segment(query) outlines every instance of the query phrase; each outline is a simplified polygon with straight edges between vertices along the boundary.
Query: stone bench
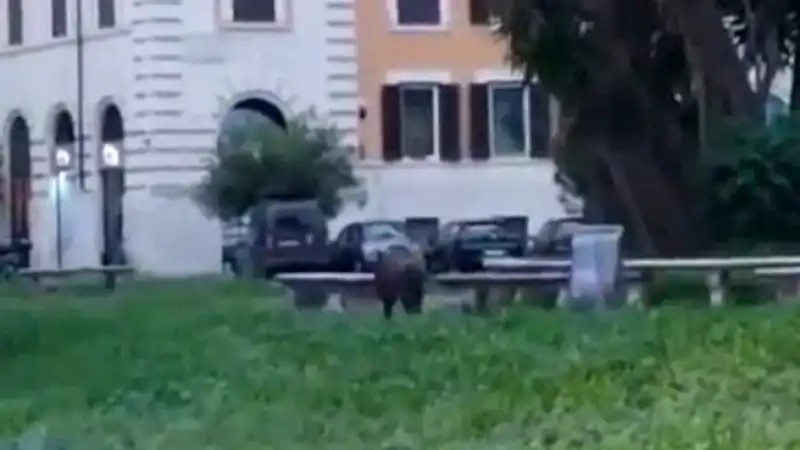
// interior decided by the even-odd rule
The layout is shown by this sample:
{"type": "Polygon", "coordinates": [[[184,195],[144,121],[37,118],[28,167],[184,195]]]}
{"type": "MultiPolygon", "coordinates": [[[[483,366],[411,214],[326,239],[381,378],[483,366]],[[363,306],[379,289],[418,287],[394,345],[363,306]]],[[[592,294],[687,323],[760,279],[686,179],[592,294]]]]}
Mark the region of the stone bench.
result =
{"type": "Polygon", "coordinates": [[[337,311],[343,311],[347,306],[348,299],[355,295],[372,293],[374,282],[374,276],[370,273],[334,272],[304,273],[283,273],[276,275],[275,279],[291,291],[294,305],[300,309],[321,309],[337,311]]]}
{"type": "Polygon", "coordinates": [[[767,281],[771,285],[776,301],[783,302],[800,299],[800,267],[778,267],[774,268],[761,268],[754,271],[755,277],[767,281]]]}
{"type": "Polygon", "coordinates": [[[480,272],[462,273],[454,273],[440,274],[434,278],[436,284],[447,288],[468,289],[473,291],[473,306],[478,313],[485,313],[489,311],[489,304],[495,299],[504,306],[520,301],[521,296],[538,288],[552,286],[558,290],[558,297],[557,304],[563,303],[562,297],[566,295],[565,287],[569,279],[569,273],[561,271],[550,271],[552,272],[526,273],[480,272]]]}
{"type": "Polygon", "coordinates": [[[50,269],[24,269],[17,272],[16,277],[33,281],[37,285],[44,286],[51,289],[57,289],[57,285],[62,282],[77,279],[101,277],[103,287],[110,291],[115,291],[118,279],[125,276],[132,275],[134,271],[133,267],[122,265],[111,265],[107,266],[72,268],[50,269]]]}
{"type": "MultiPolygon", "coordinates": [[[[536,273],[488,272],[454,273],[441,274],[431,277],[429,284],[428,298],[432,295],[431,291],[437,288],[453,290],[472,290],[471,303],[478,312],[487,312],[492,299],[497,298],[501,304],[507,305],[520,300],[522,294],[544,288],[551,287],[558,291],[556,305],[565,306],[568,293],[569,272],[561,271],[549,271],[536,273]]],[[[374,276],[369,273],[332,273],[285,273],[277,275],[276,279],[291,292],[295,306],[302,309],[322,309],[340,311],[346,309],[354,297],[374,297],[374,276]]],[[[637,280],[636,274],[628,273],[626,279],[637,280]]],[[[634,299],[625,299],[630,303],[635,303],[634,299]]]]}
{"type": "MultiPolygon", "coordinates": [[[[339,311],[346,309],[355,297],[374,298],[374,276],[369,273],[284,273],[276,276],[276,280],[285,286],[292,293],[294,305],[300,308],[324,309],[339,311]]],[[[568,279],[569,275],[562,272],[536,275],[523,274],[474,272],[442,274],[430,278],[427,296],[430,299],[438,288],[444,290],[465,289],[474,291],[474,305],[479,310],[486,310],[490,295],[496,293],[510,301],[519,296],[519,287],[563,286],[568,279]]]]}

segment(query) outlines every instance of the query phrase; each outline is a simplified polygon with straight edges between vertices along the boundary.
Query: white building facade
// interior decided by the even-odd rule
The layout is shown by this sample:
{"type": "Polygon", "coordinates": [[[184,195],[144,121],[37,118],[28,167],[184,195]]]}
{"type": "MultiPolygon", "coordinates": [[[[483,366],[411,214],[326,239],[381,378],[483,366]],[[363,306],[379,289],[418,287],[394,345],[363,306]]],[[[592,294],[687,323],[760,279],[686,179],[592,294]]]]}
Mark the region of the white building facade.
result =
{"type": "Polygon", "coordinates": [[[241,106],[277,112],[284,117],[313,106],[355,139],[358,115],[354,0],[328,0],[293,2],[289,0],[65,0],[61,3],[0,0],[0,23],[8,24],[7,36],[0,36],[0,118],[5,186],[12,186],[26,168],[19,155],[21,147],[29,148],[30,193],[27,197],[27,230],[13,229],[20,216],[12,188],[4,190],[0,236],[27,233],[33,245],[31,266],[38,267],[98,265],[104,250],[104,202],[102,149],[105,143],[120,149],[125,190],[122,211],[124,246],[129,262],[144,272],[165,275],[213,273],[220,270],[221,231],[219,222],[204,216],[191,199],[190,190],[203,176],[215,148],[219,124],[228,111],[241,106]],[[104,135],[104,123],[108,123],[109,111],[119,111],[125,138],[104,135]],[[54,169],[53,154],[66,146],[73,155],[68,168],[54,169]],[[56,133],[65,124],[72,124],[72,142],[56,133]]]}

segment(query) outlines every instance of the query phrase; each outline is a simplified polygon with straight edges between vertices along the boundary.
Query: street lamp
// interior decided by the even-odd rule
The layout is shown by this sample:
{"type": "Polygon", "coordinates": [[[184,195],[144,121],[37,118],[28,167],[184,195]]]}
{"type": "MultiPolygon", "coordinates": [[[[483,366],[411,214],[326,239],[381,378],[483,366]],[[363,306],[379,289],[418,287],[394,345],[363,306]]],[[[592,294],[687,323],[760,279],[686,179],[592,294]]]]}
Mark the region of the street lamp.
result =
{"type": "Polygon", "coordinates": [[[53,170],[55,177],[54,181],[56,217],[56,252],[57,268],[63,268],[63,231],[62,198],[66,185],[65,181],[68,173],[72,168],[73,160],[72,150],[69,148],[60,147],[55,149],[53,157],[53,170]]]}
{"type": "Polygon", "coordinates": [[[108,169],[121,167],[121,157],[119,148],[115,145],[110,143],[103,144],[102,153],[102,160],[103,168],[108,169]]]}

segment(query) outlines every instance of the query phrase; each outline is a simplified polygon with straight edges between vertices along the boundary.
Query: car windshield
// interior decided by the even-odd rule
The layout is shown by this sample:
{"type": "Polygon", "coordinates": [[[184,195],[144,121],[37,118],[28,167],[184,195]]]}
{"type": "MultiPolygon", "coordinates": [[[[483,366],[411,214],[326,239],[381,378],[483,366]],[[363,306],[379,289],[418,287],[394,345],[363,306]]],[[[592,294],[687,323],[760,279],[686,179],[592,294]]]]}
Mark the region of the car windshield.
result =
{"type": "Polygon", "coordinates": [[[572,219],[558,219],[549,221],[541,228],[537,236],[540,240],[554,240],[567,238],[571,236],[577,228],[578,228],[582,225],[579,221],[572,219]]]}
{"type": "Polygon", "coordinates": [[[364,240],[369,242],[376,241],[380,241],[392,239],[402,238],[403,234],[398,225],[389,223],[373,223],[364,225],[364,240]]]}
{"type": "Polygon", "coordinates": [[[441,228],[440,232],[440,236],[444,238],[449,238],[453,236],[457,231],[460,225],[457,223],[447,223],[441,228]]]}
{"type": "Polygon", "coordinates": [[[502,234],[503,229],[499,225],[491,223],[486,223],[484,224],[471,224],[464,227],[462,231],[462,235],[469,237],[475,237],[491,235],[495,235],[502,234]]]}

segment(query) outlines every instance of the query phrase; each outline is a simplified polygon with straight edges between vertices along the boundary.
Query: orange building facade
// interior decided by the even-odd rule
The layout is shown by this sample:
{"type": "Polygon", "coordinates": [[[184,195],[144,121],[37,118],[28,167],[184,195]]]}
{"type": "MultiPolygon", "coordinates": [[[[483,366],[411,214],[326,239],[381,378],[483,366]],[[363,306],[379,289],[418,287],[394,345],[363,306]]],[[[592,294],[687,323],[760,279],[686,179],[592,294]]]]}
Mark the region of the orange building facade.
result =
{"type": "Polygon", "coordinates": [[[505,44],[493,35],[485,0],[357,0],[357,25],[359,93],[362,107],[359,134],[362,156],[368,160],[432,160],[453,161],[465,159],[483,160],[496,158],[547,157],[549,136],[552,125],[550,105],[547,97],[539,87],[523,85],[520,75],[511,70],[505,60],[505,44]]]}
{"type": "Polygon", "coordinates": [[[433,216],[445,220],[505,215],[523,215],[529,218],[529,228],[532,232],[547,219],[565,213],[559,201],[559,190],[553,181],[555,169],[549,156],[548,142],[553,125],[552,105],[540,86],[523,84],[521,75],[511,70],[505,60],[505,44],[494,37],[484,0],[355,0],[359,106],[358,139],[361,162],[358,167],[366,200],[348,208],[335,220],[334,229],[352,220],[367,219],[400,219],[413,216],[433,216]]]}

